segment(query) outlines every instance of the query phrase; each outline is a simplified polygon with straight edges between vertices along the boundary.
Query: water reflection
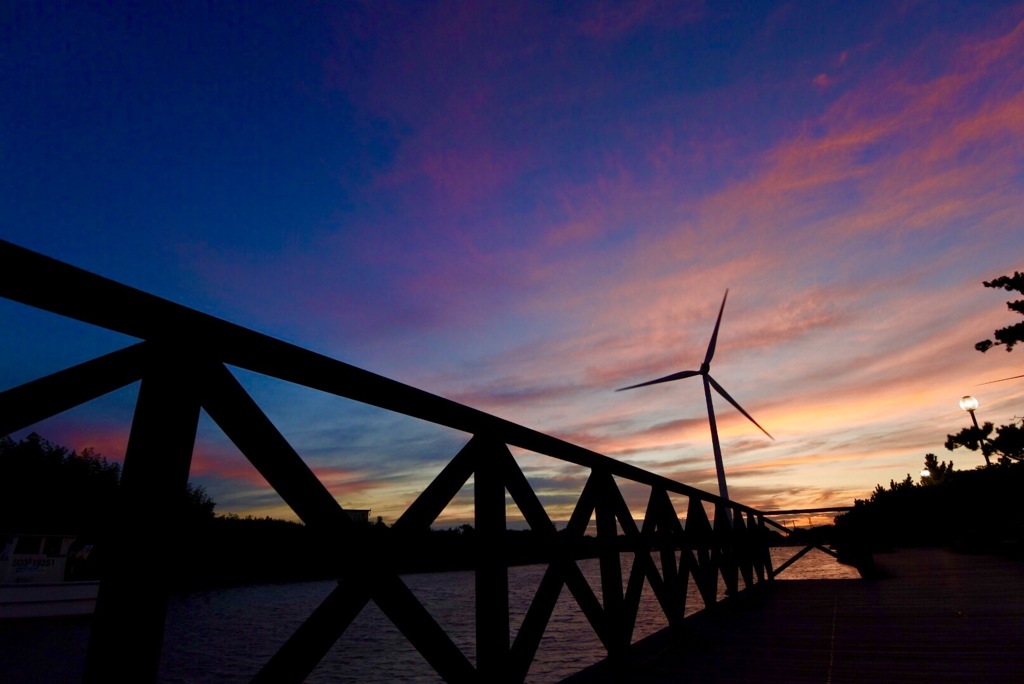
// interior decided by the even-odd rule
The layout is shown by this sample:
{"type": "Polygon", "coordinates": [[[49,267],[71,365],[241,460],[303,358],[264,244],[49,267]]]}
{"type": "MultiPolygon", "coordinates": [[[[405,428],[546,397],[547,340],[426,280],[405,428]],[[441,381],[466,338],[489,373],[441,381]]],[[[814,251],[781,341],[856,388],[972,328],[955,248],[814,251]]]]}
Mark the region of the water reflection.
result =
{"type": "MultiPolygon", "coordinates": [[[[160,679],[161,683],[246,682],[334,586],[331,581],[298,584],[262,586],[202,592],[176,598],[169,617],[160,679]]],[[[311,684],[344,680],[364,681],[437,682],[441,679],[373,603],[369,604],[307,680],[311,684]]],[[[554,682],[604,658],[605,650],[569,592],[563,588],[527,679],[531,682],[554,682]]],[[[475,662],[474,635],[474,578],[472,572],[447,572],[404,576],[405,582],[471,662],[475,662]]],[[[513,638],[544,574],[545,566],[526,566],[509,569],[510,605],[513,638]]],[[[857,578],[856,571],[815,550],[790,567],[778,579],[825,578],[857,578]]],[[[667,622],[649,586],[645,583],[633,637],[634,642],[667,626],[667,622]]],[[[599,566],[595,559],[578,563],[593,587],[599,587],[599,566]]],[[[692,581],[685,614],[689,615],[704,607],[692,581]]],[[[778,567],[798,549],[773,549],[773,563],[778,567]]],[[[632,558],[623,556],[623,582],[628,580],[632,558]]],[[[720,582],[719,597],[725,591],[720,582]]]]}
{"type": "MultiPolygon", "coordinates": [[[[174,595],[170,605],[158,681],[164,684],[247,683],[335,586],[334,581],[250,586],[174,595]]],[[[441,679],[371,602],[307,680],[311,684],[342,681],[379,682],[437,682],[441,679]]],[[[4,684],[81,682],[91,620],[81,618],[73,620],[37,620],[0,622],[0,653],[4,653],[4,684]]],[[[529,674],[528,682],[555,682],[603,658],[606,653],[567,589],[563,588],[529,674]]],[[[469,571],[404,576],[405,582],[471,661],[475,661],[474,636],[474,577],[469,571]]],[[[543,576],[544,566],[510,568],[510,603],[513,637],[543,576]]],[[[857,578],[857,572],[814,550],[780,575],[779,580],[809,578],[857,578]]],[[[667,626],[650,586],[645,584],[633,638],[637,640],[667,626]]],[[[599,587],[598,561],[582,561],[579,566],[594,587],[599,587]]],[[[704,607],[692,583],[686,613],[690,614],[704,607]]],[[[798,549],[773,549],[773,564],[778,567],[798,549]]],[[[623,562],[623,582],[629,579],[630,557],[623,562]]]]}

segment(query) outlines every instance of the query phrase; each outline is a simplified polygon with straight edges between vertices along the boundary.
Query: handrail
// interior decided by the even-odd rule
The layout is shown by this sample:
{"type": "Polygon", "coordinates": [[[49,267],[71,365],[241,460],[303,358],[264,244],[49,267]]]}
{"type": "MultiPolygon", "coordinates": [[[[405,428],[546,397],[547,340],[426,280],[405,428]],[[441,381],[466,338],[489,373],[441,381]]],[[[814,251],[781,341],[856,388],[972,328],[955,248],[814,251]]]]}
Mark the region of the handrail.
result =
{"type": "Polygon", "coordinates": [[[302,681],[371,599],[447,681],[524,680],[562,586],[567,587],[614,662],[625,662],[644,582],[650,585],[671,626],[682,621],[690,576],[707,607],[716,604],[720,580],[730,595],[775,577],[767,546],[766,524],[783,528],[759,511],[531,429],[138,290],[0,240],[0,258],[20,268],[0,270],[0,296],[142,340],[120,350],[0,393],[0,434],[7,434],[141,379],[120,485],[121,510],[108,549],[111,565],[102,580],[86,670],[87,681],[108,681],[116,676],[140,682],[155,679],[167,599],[167,577],[141,578],[128,567],[129,552],[142,567],[158,553],[131,546],[136,535],[159,536],[163,528],[141,530],[142,521],[158,520],[186,486],[199,412],[202,408],[308,526],[353,546],[360,562],[264,667],[255,681],[302,681]],[[337,502],[227,368],[233,366],[462,431],[471,439],[390,528],[389,543],[398,544],[403,533],[427,528],[473,475],[475,522],[480,545],[476,564],[477,662],[475,667],[404,585],[384,549],[373,548],[337,502]],[[500,556],[507,490],[546,550],[548,568],[514,641],[510,639],[507,564],[500,556]],[[566,529],[559,533],[507,447],[512,446],[589,468],[591,473],[566,529]],[[575,564],[574,547],[584,537],[591,519],[596,518],[602,602],[575,564]],[[633,518],[614,477],[650,486],[647,510],[640,526],[633,518]],[[619,558],[623,552],[635,554],[625,592],[619,558]],[[668,494],[686,495],[685,528],[668,494]],[[141,642],[143,647],[124,650],[124,641],[141,642]],[[707,518],[705,503],[715,508],[713,519],[707,518]],[[660,552],[660,570],[651,553],[660,552]]]}
{"type": "Polygon", "coordinates": [[[765,516],[789,515],[834,512],[840,512],[854,510],[854,506],[834,506],[830,507],[824,507],[800,509],[761,511],[765,516]]]}

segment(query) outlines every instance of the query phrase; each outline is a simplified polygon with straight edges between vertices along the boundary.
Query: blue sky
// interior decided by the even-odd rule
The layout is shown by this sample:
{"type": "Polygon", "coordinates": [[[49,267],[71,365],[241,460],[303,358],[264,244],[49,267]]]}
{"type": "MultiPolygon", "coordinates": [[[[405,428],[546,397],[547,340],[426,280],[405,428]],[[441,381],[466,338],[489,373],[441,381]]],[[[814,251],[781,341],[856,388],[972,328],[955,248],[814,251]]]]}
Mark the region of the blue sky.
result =
{"type": "MultiPolygon", "coordinates": [[[[1017,354],[975,352],[973,344],[1015,320],[1004,292],[985,289],[981,281],[1024,268],[1024,5],[1018,2],[706,3],[642,2],[544,3],[176,3],[172,5],[17,3],[4,14],[0,111],[2,238],[119,281],[712,491],[716,489],[703,395],[696,379],[619,394],[618,387],[700,365],[724,290],[730,290],[713,368],[716,379],[777,439],[772,442],[723,402],[716,403],[732,497],[767,509],[848,504],[875,486],[918,471],[928,451],[946,460],[945,436],[968,424],[956,401],[965,393],[980,397],[979,418],[1001,424],[1021,415],[1021,383],[978,384],[1022,372],[1017,354]]],[[[391,522],[467,437],[241,373],[239,377],[344,505],[370,509],[391,522]]],[[[128,343],[127,339],[2,303],[0,386],[8,387],[128,343]]],[[[227,512],[285,515],[279,499],[210,424],[203,423],[192,472],[227,512]]],[[[134,398],[133,387],[32,429],[69,445],[121,457],[134,398]]],[[[580,473],[518,454],[551,501],[570,500],[580,473]]],[[[953,453],[958,468],[974,467],[981,456],[953,453]]]]}

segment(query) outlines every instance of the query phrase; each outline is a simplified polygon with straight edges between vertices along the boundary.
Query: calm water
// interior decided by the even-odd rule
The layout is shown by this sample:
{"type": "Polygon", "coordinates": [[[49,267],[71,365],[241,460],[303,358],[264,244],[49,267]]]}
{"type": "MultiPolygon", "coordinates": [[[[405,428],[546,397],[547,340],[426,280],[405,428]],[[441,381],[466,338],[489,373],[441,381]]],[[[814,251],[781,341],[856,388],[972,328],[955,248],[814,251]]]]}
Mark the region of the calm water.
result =
{"type": "MultiPolygon", "coordinates": [[[[159,679],[164,684],[246,683],[334,587],[335,582],[313,582],[281,585],[260,585],[175,595],[170,605],[159,679]]],[[[371,602],[307,680],[310,684],[351,681],[440,682],[430,667],[371,602]]],[[[0,653],[4,653],[4,681],[11,684],[79,682],[89,631],[89,619],[0,624],[0,653]]],[[[567,589],[563,588],[527,681],[555,682],[603,658],[606,653],[567,589]]],[[[404,576],[405,582],[466,655],[474,662],[473,575],[470,571],[404,576]]],[[[778,576],[779,580],[809,578],[858,578],[856,571],[815,550],[778,576]]],[[[544,566],[528,566],[509,569],[513,632],[518,627],[544,572],[544,566]]],[[[646,583],[634,635],[634,642],[665,627],[667,623],[646,583]]],[[[580,561],[581,568],[594,587],[599,586],[598,563],[594,561],[580,561]]],[[[776,568],[798,549],[772,549],[776,568]]],[[[692,585],[686,614],[704,608],[692,585]]],[[[630,571],[624,561],[624,581],[630,571]]]]}

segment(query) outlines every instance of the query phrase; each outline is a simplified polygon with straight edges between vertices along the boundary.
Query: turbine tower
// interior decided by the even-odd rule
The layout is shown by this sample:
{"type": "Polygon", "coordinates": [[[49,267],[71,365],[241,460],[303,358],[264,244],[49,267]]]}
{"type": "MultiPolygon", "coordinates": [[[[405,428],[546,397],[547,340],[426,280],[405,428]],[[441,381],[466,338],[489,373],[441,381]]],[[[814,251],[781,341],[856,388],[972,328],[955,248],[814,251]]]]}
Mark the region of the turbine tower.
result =
{"type": "Polygon", "coordinates": [[[702,377],[707,407],[720,495],[722,499],[729,500],[711,392],[712,387],[723,397],[771,439],[775,440],[747,411],[742,408],[710,374],[710,364],[715,351],[719,329],[728,293],[728,288],[725,293],[704,360],[699,369],[682,371],[656,379],[615,390],[621,391],[697,376],[702,377]]]}

